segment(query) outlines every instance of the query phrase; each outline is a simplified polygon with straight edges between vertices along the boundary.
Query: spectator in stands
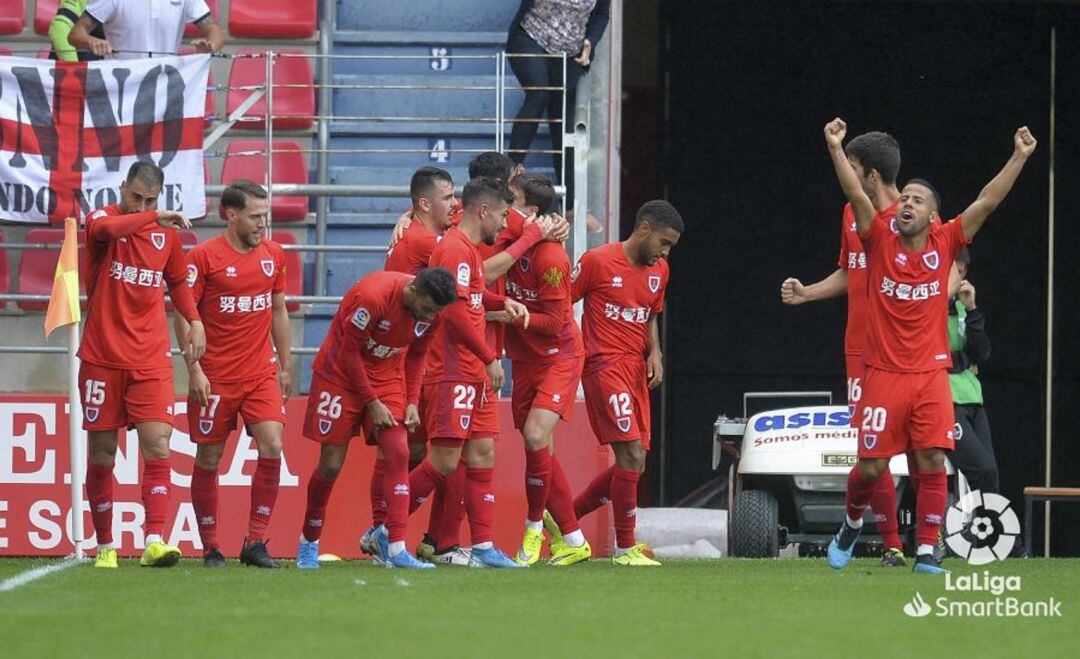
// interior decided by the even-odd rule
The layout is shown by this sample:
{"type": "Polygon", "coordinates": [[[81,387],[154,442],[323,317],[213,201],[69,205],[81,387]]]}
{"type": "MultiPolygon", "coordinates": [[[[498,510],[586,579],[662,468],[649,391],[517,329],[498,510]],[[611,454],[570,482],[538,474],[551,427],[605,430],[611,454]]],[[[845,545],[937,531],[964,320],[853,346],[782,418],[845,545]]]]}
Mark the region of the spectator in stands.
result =
{"type": "MultiPolygon", "coordinates": [[[[592,50],[602,37],[609,21],[610,0],[523,0],[510,26],[506,49],[513,72],[523,87],[564,87],[562,58],[536,56],[566,54],[565,106],[570,117],[574,116],[577,83],[592,62],[592,50]],[[511,55],[528,55],[519,58],[511,55]]],[[[512,129],[509,154],[516,164],[523,162],[539,127],[537,120],[547,114],[553,150],[561,150],[563,131],[573,126],[563,126],[563,93],[545,90],[525,90],[525,98],[512,129]]],[[[572,203],[573,178],[571,157],[567,158],[567,172],[564,178],[560,154],[554,154],[555,177],[567,186],[567,204],[572,203]]]]}
{"type": "MultiPolygon", "coordinates": [[[[49,36],[52,46],[50,58],[68,62],[101,60],[101,57],[89,51],[77,51],[68,41],[69,35],[76,23],[85,11],[86,5],[86,0],[62,0],[50,25],[49,36]]],[[[89,34],[96,39],[105,39],[104,29],[99,25],[89,34]]]]}
{"type": "Polygon", "coordinates": [[[978,369],[989,357],[991,350],[983,313],[976,305],[974,287],[966,278],[970,262],[970,255],[966,247],[958,254],[949,293],[953,295],[949,307],[948,332],[953,364],[949,377],[956,421],[955,449],[949,457],[954,466],[962,472],[972,489],[994,493],[999,492],[999,477],[988,418],[986,414],[978,369]]]}
{"type": "Polygon", "coordinates": [[[224,33],[213,17],[205,0],[88,0],[84,11],[71,31],[68,40],[71,46],[104,57],[127,59],[175,54],[179,51],[186,23],[193,22],[202,30],[204,37],[191,43],[200,53],[219,52],[225,42],[224,33]],[[105,39],[94,37],[91,32],[101,25],[104,29],[105,39]]]}

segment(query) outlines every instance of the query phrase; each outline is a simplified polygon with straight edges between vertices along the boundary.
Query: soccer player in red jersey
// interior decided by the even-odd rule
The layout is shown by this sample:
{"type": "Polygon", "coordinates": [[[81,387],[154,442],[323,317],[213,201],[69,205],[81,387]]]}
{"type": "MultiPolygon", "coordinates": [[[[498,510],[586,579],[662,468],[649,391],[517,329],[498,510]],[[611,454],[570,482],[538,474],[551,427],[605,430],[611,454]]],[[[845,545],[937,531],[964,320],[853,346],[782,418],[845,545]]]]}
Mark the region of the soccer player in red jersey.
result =
{"type": "MultiPolygon", "coordinates": [[[[198,245],[188,255],[188,283],[206,327],[209,348],[201,360],[186,359],[189,377],[188,420],[191,440],[197,445],[191,484],[191,495],[207,567],[222,567],[226,564],[217,539],[218,491],[218,467],[227,439],[236,427],[238,413],[257,445],[258,458],[252,484],[248,529],[240,556],[241,563],[264,568],[281,567],[268,554],[264,537],[278,493],[285,414],[284,403],[291,391],[290,323],[285,304],[285,253],[279,244],[265,238],[268,206],[266,190],[249,180],[237,179],[225,189],[220,199],[221,217],[228,223],[224,234],[198,245]]],[[[178,315],[175,320],[178,336],[186,332],[187,323],[178,315]]]]}
{"type": "MultiPolygon", "coordinates": [[[[515,427],[522,433],[526,454],[525,486],[528,503],[525,535],[515,561],[530,566],[540,559],[546,508],[551,510],[549,521],[553,533],[551,566],[567,566],[591,558],[591,549],[580,529],[573,508],[573,495],[564,472],[552,450],[555,428],[559,421],[570,419],[584,361],[584,351],[580,331],[574,318],[571,300],[571,260],[559,242],[542,241],[523,254],[505,276],[508,295],[524,304],[531,312],[528,330],[513,324],[506,327],[506,350],[513,363],[512,409],[515,427]]],[[[533,174],[521,174],[514,178],[515,210],[520,217],[534,216],[550,207],[556,195],[551,183],[546,177],[533,174]]]]}
{"type": "Polygon", "coordinates": [[[407,433],[419,424],[417,404],[428,347],[439,332],[440,312],[457,299],[453,277],[444,269],[430,268],[413,275],[382,271],[372,273],[358,281],[343,298],[312,367],[314,372],[304,422],[304,436],[321,444],[319,462],[309,481],[305,516],[298,551],[297,568],[318,569],[318,546],[330,493],[344,462],[350,439],[362,433],[376,442],[383,455],[384,497],[388,504],[384,524],[376,533],[379,557],[386,566],[416,569],[433,566],[418,561],[405,549],[406,520],[410,505],[407,433]]]}
{"type": "Polygon", "coordinates": [[[519,567],[493,545],[491,530],[495,497],[492,486],[496,417],[495,403],[485,393],[488,380],[494,392],[502,387],[504,374],[494,350],[485,342],[485,311],[504,311],[508,322],[519,321],[528,326],[528,311],[518,302],[502,297],[486,288],[485,265],[478,246],[482,241],[492,245],[504,224],[511,198],[504,181],[483,176],[471,180],[465,187],[462,199],[464,211],[459,225],[448,230],[431,255],[430,266],[445,268],[455,275],[458,301],[443,313],[444,326],[436,332],[426,369],[420,407],[423,428],[433,447],[426,460],[411,473],[412,510],[454,473],[462,456],[465,464],[465,505],[473,543],[469,565],[477,567],[519,567]]]}
{"type": "Polygon", "coordinates": [[[902,188],[897,217],[897,234],[874,220],[875,209],[841,147],[847,126],[837,118],[825,126],[825,137],[841,186],[852,205],[862,243],[867,255],[869,320],[864,355],[863,395],[854,413],[859,427],[858,462],[849,474],[847,490],[847,519],[829,546],[829,565],[837,570],[847,566],[862,525],[862,514],[870,499],[875,481],[882,476],[891,456],[913,450],[919,473],[916,515],[918,542],[915,572],[944,573],[933,553],[948,500],[944,453],[954,447],[954,419],[947,370],[951,364],[947,330],[941,319],[947,313],[949,276],[956,254],[971,240],[998,205],[1004,200],[1037,143],[1026,127],[1019,128],[1014,137],[1014,152],[1004,167],[983,189],[977,199],[957,218],[931,231],[931,219],[938,211],[938,195],[927,182],[915,179],[902,188]]]}
{"type": "Polygon", "coordinates": [[[655,200],[645,203],[637,213],[635,230],[625,242],[607,244],[584,253],[573,273],[573,300],[585,299],[582,326],[586,355],[582,381],[590,424],[597,440],[612,447],[616,465],[598,475],[573,504],[578,519],[607,503],[612,503],[616,536],[614,564],[625,566],[660,566],[646,555],[634,537],[638,480],[645,467],[650,441],[650,391],[661,384],[663,369],[656,315],[662,312],[669,275],[667,257],[685,229],[677,210],[666,201],[655,200]]]}
{"type": "Polygon", "coordinates": [[[439,168],[424,166],[415,171],[410,182],[410,193],[412,201],[411,220],[399,239],[388,250],[384,270],[415,274],[427,267],[431,253],[441,236],[451,225],[456,205],[453,180],[449,172],[439,168]]]}
{"type": "Polygon", "coordinates": [[[145,549],[140,565],[162,567],[172,566],[180,559],[180,550],[165,543],[162,537],[170,491],[169,440],[172,434],[174,396],[170,346],[162,285],[167,283],[176,310],[192,324],[189,334],[177,338],[182,348],[192,359],[199,359],[205,349],[205,331],[186,282],[185,260],[176,227],[191,227],[187,219],[178,212],[156,210],[164,178],[162,170],[148,161],[134,162],[121,186],[121,203],[94,211],[85,219],[90,270],[87,286],[87,316],[80,356],[79,386],[84,408],[84,429],[88,431],[89,449],[86,488],[98,542],[96,567],[117,568],[116,550],[112,535],[113,472],[120,428],[135,427],[143,460],[142,497],[145,510],[145,549]]]}
{"type": "MultiPolygon", "coordinates": [[[[848,202],[843,209],[841,227],[841,245],[837,270],[821,281],[805,286],[797,278],[787,278],[781,286],[781,299],[786,304],[793,305],[834,298],[846,293],[848,298],[847,324],[844,338],[848,407],[853,412],[860,399],[862,388],[863,357],[862,353],[866,330],[867,271],[866,256],[857,232],[852,206],[848,202]]],[[[852,139],[845,148],[845,152],[876,212],[874,219],[895,228],[895,217],[900,193],[896,185],[901,159],[899,146],[892,136],[882,132],[868,132],[852,139]]],[[[887,469],[877,481],[871,502],[876,530],[882,535],[885,551],[882,558],[882,566],[897,567],[905,565],[898,529],[895,492],[891,472],[887,469]]],[[[910,475],[913,483],[915,475],[913,471],[910,475]]]]}

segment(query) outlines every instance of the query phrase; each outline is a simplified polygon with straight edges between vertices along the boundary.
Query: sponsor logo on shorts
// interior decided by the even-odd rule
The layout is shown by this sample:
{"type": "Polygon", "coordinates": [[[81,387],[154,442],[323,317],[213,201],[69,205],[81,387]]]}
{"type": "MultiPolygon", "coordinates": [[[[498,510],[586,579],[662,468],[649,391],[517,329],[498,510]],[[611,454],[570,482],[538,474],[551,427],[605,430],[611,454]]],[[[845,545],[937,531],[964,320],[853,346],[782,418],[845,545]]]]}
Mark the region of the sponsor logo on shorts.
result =
{"type": "Polygon", "coordinates": [[[90,423],[96,422],[99,416],[100,408],[96,407],[84,407],[84,413],[86,420],[90,423]]]}
{"type": "Polygon", "coordinates": [[[485,493],[483,499],[484,503],[495,504],[495,495],[492,493],[485,493]]]}
{"type": "Polygon", "coordinates": [[[660,290],[661,281],[661,277],[658,275],[649,275],[648,280],[648,286],[650,291],[655,294],[660,290]]]}
{"type": "Polygon", "coordinates": [[[556,393],[552,395],[552,401],[555,403],[560,403],[562,399],[561,395],[557,393],[556,393]]]}
{"type": "Polygon", "coordinates": [[[354,314],[351,319],[353,325],[362,330],[366,329],[370,321],[370,313],[365,307],[359,307],[354,314]]]}
{"type": "Polygon", "coordinates": [[[166,234],[162,232],[152,232],[150,235],[151,241],[153,245],[156,249],[160,251],[164,249],[166,240],[166,234]]]}
{"type": "Polygon", "coordinates": [[[275,262],[271,259],[265,259],[260,261],[260,263],[262,270],[267,277],[273,277],[275,270],[275,262]]]}
{"type": "Polygon", "coordinates": [[[198,275],[198,271],[197,267],[193,264],[187,264],[187,271],[186,282],[189,287],[193,287],[197,281],[198,275]]]}
{"type": "Polygon", "coordinates": [[[471,267],[466,263],[459,263],[457,267],[457,273],[456,278],[457,284],[465,287],[469,286],[471,275],[471,267]]]}
{"type": "Polygon", "coordinates": [[[430,326],[429,322],[420,321],[414,324],[414,335],[418,337],[422,336],[430,326]]]}
{"type": "Polygon", "coordinates": [[[320,434],[325,435],[331,431],[332,427],[332,421],[325,419],[319,419],[318,426],[320,434]]]}
{"type": "Polygon", "coordinates": [[[630,417],[620,417],[616,419],[616,424],[620,431],[624,433],[630,432],[631,425],[631,421],[630,417]]]}
{"type": "Polygon", "coordinates": [[[214,419],[199,419],[199,428],[200,432],[204,435],[209,435],[213,431],[214,423],[214,419]]]}
{"type": "Polygon", "coordinates": [[[863,434],[863,443],[864,447],[868,450],[872,450],[876,446],[878,438],[877,434],[863,434]]]}
{"type": "Polygon", "coordinates": [[[951,439],[957,441],[961,440],[963,436],[962,426],[957,422],[951,432],[952,436],[951,439]]]}
{"type": "Polygon", "coordinates": [[[932,270],[936,270],[940,263],[939,253],[935,250],[923,254],[922,259],[925,265],[932,270]]]}
{"type": "Polygon", "coordinates": [[[471,423],[471,415],[462,415],[460,418],[460,425],[463,430],[467,430],[471,423]]]}

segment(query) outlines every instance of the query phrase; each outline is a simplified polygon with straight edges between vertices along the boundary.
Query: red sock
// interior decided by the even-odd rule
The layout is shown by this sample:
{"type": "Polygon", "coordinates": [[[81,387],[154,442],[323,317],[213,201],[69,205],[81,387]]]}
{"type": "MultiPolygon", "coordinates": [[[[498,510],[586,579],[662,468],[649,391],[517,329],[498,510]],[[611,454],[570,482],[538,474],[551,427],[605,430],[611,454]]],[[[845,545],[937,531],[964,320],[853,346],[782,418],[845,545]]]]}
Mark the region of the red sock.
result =
{"type": "Polygon", "coordinates": [[[112,525],[113,515],[113,475],[114,465],[101,466],[88,463],[85,486],[91,509],[92,520],[99,545],[108,545],[113,543],[112,525]]]}
{"type": "Polygon", "coordinates": [[[279,490],[280,458],[274,458],[258,457],[255,473],[253,477],[247,539],[251,542],[263,540],[279,490]]]}
{"type": "Polygon", "coordinates": [[[861,520],[865,509],[869,504],[874,488],[874,483],[865,479],[862,475],[857,464],[851,470],[848,476],[846,494],[846,500],[847,516],[854,520],[861,520]]]}
{"type": "Polygon", "coordinates": [[[422,504],[435,488],[445,483],[445,477],[437,471],[429,461],[425,460],[409,474],[410,502],[408,511],[410,515],[422,504]]]}
{"type": "Polygon", "coordinates": [[[582,493],[573,501],[574,513],[578,520],[611,501],[611,484],[615,467],[613,466],[597,475],[582,493]]]}
{"type": "Polygon", "coordinates": [[[383,495],[385,510],[384,516],[389,542],[405,541],[410,498],[409,486],[407,432],[404,426],[399,425],[389,428],[385,428],[378,433],[378,442],[384,456],[383,463],[384,478],[383,495]]]}
{"type": "Polygon", "coordinates": [[[467,467],[466,472],[466,488],[465,505],[469,521],[471,540],[474,545],[492,541],[492,529],[494,513],[495,497],[492,486],[494,468],[487,468],[467,467]]]}
{"type": "Polygon", "coordinates": [[[902,544],[898,532],[898,527],[895,492],[895,488],[890,470],[886,467],[885,471],[875,482],[870,501],[870,505],[873,512],[874,521],[877,532],[882,536],[884,547],[888,549],[902,549],[902,544]]]}
{"type": "Polygon", "coordinates": [[[627,550],[636,544],[635,533],[637,506],[637,489],[640,475],[636,471],[623,469],[615,465],[610,487],[617,547],[627,550]]]}
{"type": "Polygon", "coordinates": [[[142,499],[145,511],[145,517],[144,530],[147,535],[155,535],[163,536],[165,520],[170,498],[170,462],[169,458],[145,460],[142,481],[142,499]]]}
{"type": "Polygon", "coordinates": [[[917,535],[919,545],[936,545],[947,502],[948,490],[946,472],[942,471],[924,471],[919,474],[919,494],[916,506],[917,535]]]}
{"type": "Polygon", "coordinates": [[[307,491],[307,501],[302,534],[306,540],[310,542],[318,541],[323,530],[326,506],[334,485],[335,481],[324,479],[316,468],[310,479],[307,491]]]}
{"type": "Polygon", "coordinates": [[[217,528],[218,500],[218,474],[216,470],[210,471],[195,465],[192,475],[191,484],[191,498],[204,551],[219,547],[216,534],[217,528]]]}
{"type": "Polygon", "coordinates": [[[556,456],[551,457],[551,489],[548,495],[548,509],[564,535],[571,533],[580,529],[579,523],[575,514],[573,497],[569,482],[556,456]]]}
{"type": "Polygon", "coordinates": [[[552,460],[550,448],[546,446],[538,450],[530,450],[526,449],[525,490],[528,505],[527,520],[534,522],[541,522],[551,488],[552,460]]]}
{"type": "MultiPolygon", "coordinates": [[[[438,517],[438,525],[434,524],[436,517],[433,506],[431,533],[433,538],[437,540],[439,550],[460,545],[460,529],[466,514],[465,505],[465,498],[467,478],[467,467],[462,460],[456,470],[447,480],[441,498],[441,507],[438,517]]],[[[432,503],[439,504],[438,499],[432,503]]]]}
{"type": "Polygon", "coordinates": [[[372,515],[372,526],[376,527],[384,523],[386,517],[387,503],[383,490],[384,486],[384,459],[377,458],[374,463],[370,486],[370,496],[372,515]]]}

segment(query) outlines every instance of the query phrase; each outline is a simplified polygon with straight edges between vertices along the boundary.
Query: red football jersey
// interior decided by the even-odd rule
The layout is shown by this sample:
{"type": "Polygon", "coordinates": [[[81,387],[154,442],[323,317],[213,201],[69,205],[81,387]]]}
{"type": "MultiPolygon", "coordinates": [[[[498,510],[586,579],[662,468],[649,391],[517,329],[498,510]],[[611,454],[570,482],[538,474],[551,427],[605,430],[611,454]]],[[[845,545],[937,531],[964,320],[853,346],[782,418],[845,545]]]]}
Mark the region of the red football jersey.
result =
{"type": "Polygon", "coordinates": [[[571,298],[571,271],[569,257],[560,243],[542,241],[532,248],[513,265],[507,274],[507,291],[509,296],[523,303],[532,315],[530,330],[511,325],[506,331],[506,349],[510,359],[537,361],[559,357],[577,357],[584,353],[581,333],[574,319],[571,298]]]}
{"type": "MultiPolygon", "coordinates": [[[[516,241],[521,235],[525,218],[516,208],[510,207],[507,216],[507,224],[499,233],[494,244],[490,246],[482,242],[477,246],[484,261],[500,253],[516,241]]],[[[506,338],[506,324],[498,322],[491,322],[486,325],[485,339],[489,347],[494,350],[499,357],[503,355],[506,338]]],[[[505,275],[487,285],[487,289],[501,296],[507,295],[505,275]]],[[[455,226],[460,220],[460,212],[456,216],[455,226]]]]}
{"type": "Polygon", "coordinates": [[[222,235],[196,246],[188,255],[187,279],[204,324],[207,337],[207,350],[200,362],[203,371],[212,382],[240,382],[258,379],[279,370],[278,361],[271,344],[272,295],[285,292],[286,279],[284,251],[279,244],[266,239],[246,253],[240,252],[222,235]]]}
{"type": "MultiPolygon", "coordinates": [[[[479,337],[484,337],[486,327],[484,303],[485,279],[482,256],[478,247],[456,226],[452,226],[433,250],[429,265],[446,269],[455,277],[459,301],[454,303],[465,305],[471,330],[479,337]]],[[[424,382],[428,384],[446,381],[477,382],[487,379],[484,365],[476,355],[453,337],[448,327],[444,326],[435,332],[428,360],[424,382]]]]}
{"type": "MultiPolygon", "coordinates": [[[[438,317],[431,323],[417,320],[405,306],[403,300],[403,288],[414,276],[396,272],[378,271],[363,277],[345,294],[312,366],[314,372],[337,385],[363,393],[354,383],[346,361],[358,353],[373,392],[377,396],[389,391],[397,391],[405,385],[404,359],[407,347],[412,346],[407,352],[423,355],[439,324],[438,317]]],[[[414,386],[419,390],[419,381],[414,386]]]]}
{"type": "Polygon", "coordinates": [[[969,242],[964,236],[961,223],[958,217],[937,230],[929,232],[924,250],[918,253],[909,251],[901,245],[899,235],[891,232],[885,223],[873,222],[869,232],[862,240],[868,263],[868,327],[863,361],[871,367],[898,372],[921,372],[951,367],[951,358],[947,334],[948,284],[951,267],[959,250],[969,242]]]}
{"type": "Polygon", "coordinates": [[[584,298],[582,330],[586,355],[585,373],[593,372],[607,363],[623,357],[645,358],[648,344],[647,324],[653,314],[663,311],[665,291],[669,277],[669,268],[665,259],[659,259],[652,266],[634,266],[625,255],[622,243],[610,243],[586,252],[574,269],[572,290],[574,301],[584,298]]]}
{"type": "Polygon", "coordinates": [[[433,233],[420,221],[414,220],[403,234],[401,239],[388,251],[384,270],[415,275],[428,266],[432,251],[439,240],[439,236],[433,233]]]}
{"type": "MultiPolygon", "coordinates": [[[[867,268],[866,255],[857,231],[857,226],[851,205],[849,202],[843,208],[841,231],[841,245],[838,266],[847,272],[847,288],[848,306],[845,336],[845,354],[858,355],[862,353],[867,329],[867,268]]],[[[889,208],[878,212],[875,216],[875,221],[883,222],[895,232],[894,220],[899,202],[895,201],[889,208]]]]}
{"type": "Polygon", "coordinates": [[[189,288],[185,285],[186,263],[179,237],[174,229],[166,229],[154,222],[156,211],[121,216],[118,206],[113,205],[94,211],[86,219],[87,246],[89,253],[89,275],[86,288],[88,297],[86,324],[79,355],[84,361],[117,369],[144,369],[171,368],[170,341],[162,285],[167,284],[177,310],[189,320],[198,320],[189,288]]]}

